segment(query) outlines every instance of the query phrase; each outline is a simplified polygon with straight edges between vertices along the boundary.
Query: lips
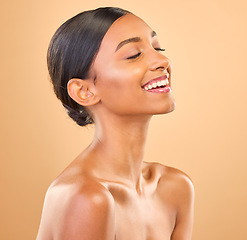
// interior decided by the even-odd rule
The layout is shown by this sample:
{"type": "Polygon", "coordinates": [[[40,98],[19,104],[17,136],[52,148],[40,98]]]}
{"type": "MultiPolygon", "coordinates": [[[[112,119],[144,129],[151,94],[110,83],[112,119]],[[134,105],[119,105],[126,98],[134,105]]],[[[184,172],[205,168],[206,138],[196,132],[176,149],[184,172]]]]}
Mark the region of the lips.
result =
{"type": "Polygon", "coordinates": [[[169,82],[168,77],[169,79],[169,75],[168,73],[164,75],[157,78],[151,80],[143,85],[142,88],[147,91],[156,92],[166,92],[171,90],[170,85],[169,87],[169,82]],[[166,88],[166,91],[162,91],[162,89],[165,90],[166,88]]]}

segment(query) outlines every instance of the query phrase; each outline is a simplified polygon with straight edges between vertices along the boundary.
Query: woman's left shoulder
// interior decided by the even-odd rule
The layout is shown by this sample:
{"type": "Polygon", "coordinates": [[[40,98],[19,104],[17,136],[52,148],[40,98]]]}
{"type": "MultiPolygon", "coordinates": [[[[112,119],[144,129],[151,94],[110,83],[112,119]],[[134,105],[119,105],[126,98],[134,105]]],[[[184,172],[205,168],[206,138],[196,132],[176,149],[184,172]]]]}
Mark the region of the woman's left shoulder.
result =
{"type": "Polygon", "coordinates": [[[178,201],[181,197],[183,200],[186,196],[186,198],[190,198],[192,200],[194,197],[194,188],[193,183],[191,179],[187,174],[180,170],[175,168],[163,165],[159,163],[150,163],[150,167],[156,169],[154,170],[158,172],[159,177],[159,181],[158,183],[157,190],[160,190],[162,194],[166,194],[168,191],[171,193],[175,194],[177,200],[178,198],[178,201]]]}
{"type": "Polygon", "coordinates": [[[194,187],[192,182],[190,178],[187,174],[182,171],[175,168],[162,165],[162,164],[155,163],[150,165],[150,168],[153,168],[156,173],[159,177],[156,189],[156,195],[161,202],[164,210],[174,217],[174,229],[172,234],[171,239],[191,239],[192,233],[193,220],[194,210],[194,187]]]}
{"type": "Polygon", "coordinates": [[[176,168],[166,166],[162,165],[163,171],[161,178],[164,178],[164,180],[169,180],[173,182],[178,187],[182,187],[182,188],[186,187],[190,188],[194,188],[193,185],[191,178],[184,172],[176,168]]]}

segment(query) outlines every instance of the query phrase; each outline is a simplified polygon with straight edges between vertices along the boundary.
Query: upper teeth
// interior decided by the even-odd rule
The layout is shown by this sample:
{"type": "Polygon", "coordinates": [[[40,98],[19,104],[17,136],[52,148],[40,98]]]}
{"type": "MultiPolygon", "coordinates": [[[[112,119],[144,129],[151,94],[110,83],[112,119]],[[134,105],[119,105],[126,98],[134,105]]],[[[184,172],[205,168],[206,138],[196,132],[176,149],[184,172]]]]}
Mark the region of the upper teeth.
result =
{"type": "Polygon", "coordinates": [[[145,90],[150,90],[156,88],[156,87],[165,86],[169,84],[169,80],[167,79],[164,80],[156,82],[153,83],[146,86],[145,85],[145,90]]]}

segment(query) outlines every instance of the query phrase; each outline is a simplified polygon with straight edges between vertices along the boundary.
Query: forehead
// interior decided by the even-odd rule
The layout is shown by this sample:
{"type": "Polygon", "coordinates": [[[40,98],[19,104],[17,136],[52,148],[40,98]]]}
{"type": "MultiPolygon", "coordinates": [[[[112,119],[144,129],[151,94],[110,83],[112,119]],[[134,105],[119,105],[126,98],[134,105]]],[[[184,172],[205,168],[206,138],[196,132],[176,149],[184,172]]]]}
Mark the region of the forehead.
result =
{"type": "Polygon", "coordinates": [[[114,22],[105,35],[101,44],[101,47],[105,47],[109,46],[116,47],[116,45],[122,41],[132,37],[149,38],[151,37],[152,30],[142,19],[138,17],[133,14],[128,14],[121,17],[114,22]]]}

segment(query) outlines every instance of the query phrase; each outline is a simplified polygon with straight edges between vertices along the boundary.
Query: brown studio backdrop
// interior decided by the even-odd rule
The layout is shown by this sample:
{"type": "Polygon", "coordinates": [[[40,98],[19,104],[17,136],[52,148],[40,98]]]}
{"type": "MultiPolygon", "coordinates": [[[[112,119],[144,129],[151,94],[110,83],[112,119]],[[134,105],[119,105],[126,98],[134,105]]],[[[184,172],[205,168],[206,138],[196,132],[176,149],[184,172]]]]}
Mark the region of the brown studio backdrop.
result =
{"type": "Polygon", "coordinates": [[[246,141],[247,132],[246,95],[247,83],[246,64],[247,46],[246,15],[247,5],[244,0],[227,1],[219,0],[200,1],[196,0],[184,1],[180,0],[134,1],[127,0],[111,1],[51,0],[37,1],[30,0],[2,2],[1,25],[1,92],[0,96],[1,118],[1,165],[0,182],[1,186],[0,225],[0,238],[6,240],[20,240],[35,239],[38,229],[45,192],[50,183],[63,169],[90,141],[93,135],[93,127],[81,128],[75,125],[66,115],[61,105],[53,94],[46,68],[46,51],[51,36],[61,23],[81,11],[102,6],[118,6],[129,10],[141,17],[157,32],[162,46],[167,49],[166,54],[173,62],[173,88],[177,103],[177,110],[171,114],[154,117],[151,123],[145,161],[158,161],[164,164],[178,168],[189,174],[193,180],[196,192],[194,233],[193,240],[218,240],[247,239],[246,225],[247,177],[246,170],[247,166],[246,141]]]}

